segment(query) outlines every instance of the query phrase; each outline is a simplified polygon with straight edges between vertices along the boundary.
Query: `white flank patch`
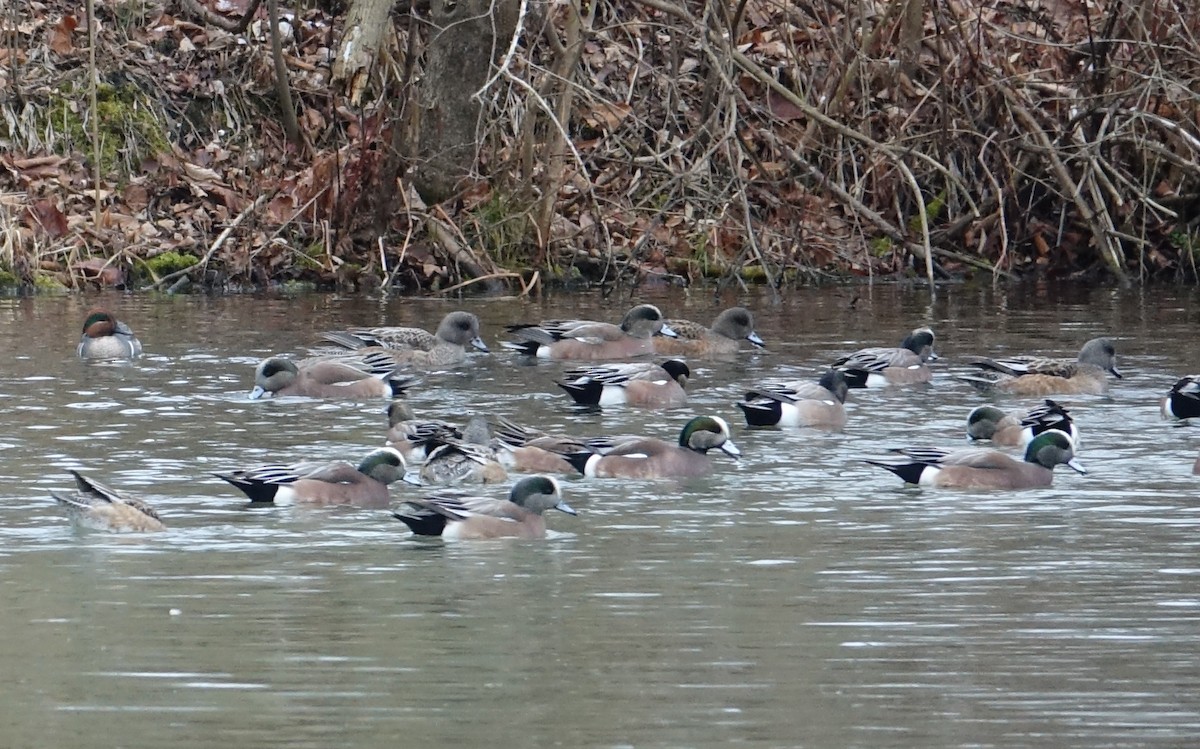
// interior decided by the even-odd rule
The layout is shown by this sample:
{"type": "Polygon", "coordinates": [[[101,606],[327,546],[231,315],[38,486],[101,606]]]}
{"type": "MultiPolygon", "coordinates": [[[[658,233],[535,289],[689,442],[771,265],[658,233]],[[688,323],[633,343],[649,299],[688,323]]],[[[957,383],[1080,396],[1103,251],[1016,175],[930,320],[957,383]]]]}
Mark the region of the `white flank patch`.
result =
{"type": "Polygon", "coordinates": [[[294,504],[296,501],[296,492],[291,486],[285,485],[279,485],[275,493],[273,501],[275,504],[284,505],[294,504]]]}
{"type": "Polygon", "coordinates": [[[627,403],[627,397],[625,387],[621,386],[604,385],[602,389],[598,405],[605,406],[621,405],[627,403]]]}
{"type": "Polygon", "coordinates": [[[942,470],[933,466],[926,466],[922,471],[919,477],[918,485],[925,486],[935,486],[935,478],[942,470]]]}

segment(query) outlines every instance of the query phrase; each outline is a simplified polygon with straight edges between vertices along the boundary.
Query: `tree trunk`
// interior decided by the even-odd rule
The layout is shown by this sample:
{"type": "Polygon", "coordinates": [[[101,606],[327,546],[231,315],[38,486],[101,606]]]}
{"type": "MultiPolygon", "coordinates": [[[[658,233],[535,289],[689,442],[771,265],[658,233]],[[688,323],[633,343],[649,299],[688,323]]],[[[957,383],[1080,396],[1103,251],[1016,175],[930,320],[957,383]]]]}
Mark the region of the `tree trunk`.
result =
{"type": "Polygon", "coordinates": [[[441,202],[454,194],[475,165],[481,105],[473,96],[487,81],[494,62],[499,62],[507,50],[517,25],[520,1],[514,0],[433,0],[429,11],[433,27],[426,50],[424,76],[420,95],[416,158],[409,176],[424,201],[429,204],[441,202]]]}
{"type": "Polygon", "coordinates": [[[371,69],[387,32],[390,28],[389,13],[394,0],[355,0],[350,7],[347,16],[344,34],[332,67],[332,75],[334,83],[342,83],[347,97],[352,105],[358,105],[370,76],[371,69]]]}

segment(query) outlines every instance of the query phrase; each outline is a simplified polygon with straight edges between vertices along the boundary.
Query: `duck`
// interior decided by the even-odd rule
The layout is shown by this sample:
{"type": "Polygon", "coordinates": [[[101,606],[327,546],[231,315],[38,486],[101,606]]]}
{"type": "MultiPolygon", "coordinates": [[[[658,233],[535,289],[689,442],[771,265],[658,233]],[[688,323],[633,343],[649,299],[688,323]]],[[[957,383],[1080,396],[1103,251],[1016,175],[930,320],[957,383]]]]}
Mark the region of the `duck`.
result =
{"type": "Polygon", "coordinates": [[[255,384],[249,395],[249,399],[259,399],[268,396],[302,396],[318,398],[361,400],[380,398],[400,398],[416,382],[416,378],[404,375],[395,369],[381,374],[374,373],[343,359],[317,358],[297,362],[281,357],[270,357],[260,362],[255,369],[255,384]]]}
{"type": "Polygon", "coordinates": [[[682,430],[677,444],[654,438],[641,438],[624,441],[602,454],[591,450],[569,454],[565,457],[579,472],[588,477],[633,478],[643,479],[677,477],[682,478],[706,475],[712,471],[712,460],[708,454],[708,450],[717,449],[736,460],[742,454],[730,438],[730,430],[724,419],[714,416],[698,416],[688,421],[682,430]]]}
{"type": "Polygon", "coordinates": [[[736,403],[743,413],[749,426],[819,427],[837,430],[844,428],[846,421],[846,413],[844,405],[849,386],[843,371],[831,369],[824,373],[817,382],[799,381],[765,384],[748,390],[744,400],[736,403]]]}
{"type": "Polygon", "coordinates": [[[979,406],[971,411],[967,419],[967,437],[973,441],[989,440],[997,445],[1023,447],[1039,434],[1054,429],[1067,433],[1072,439],[1075,446],[1079,445],[1079,432],[1068,411],[1054,400],[1046,399],[1043,404],[1034,407],[1024,414],[1009,414],[992,405],[979,406]]]}
{"type": "Polygon", "coordinates": [[[490,425],[483,416],[472,416],[462,430],[460,438],[447,437],[430,440],[425,461],[416,477],[420,485],[447,485],[465,483],[499,483],[507,480],[507,472],[502,464],[496,459],[495,450],[491,445],[490,425]]]}
{"type": "Polygon", "coordinates": [[[433,334],[421,328],[405,327],[352,328],[341,331],[328,331],[321,335],[324,340],[350,350],[389,358],[394,366],[405,366],[429,369],[453,366],[466,360],[467,345],[485,353],[491,351],[480,335],[480,323],[476,315],[463,311],[454,311],[445,316],[433,334]]]}
{"type": "Polygon", "coordinates": [[[932,381],[932,372],[926,364],[939,358],[934,351],[935,334],[930,327],[922,327],[912,331],[904,338],[899,347],[875,347],[865,348],[835,360],[833,367],[842,371],[849,388],[870,388],[908,384],[927,383],[932,381]]]}
{"type": "Polygon", "coordinates": [[[1182,420],[1200,417],[1200,375],[1187,375],[1177,381],[1160,403],[1160,408],[1163,418],[1172,418],[1182,420]]]}
{"type": "Polygon", "coordinates": [[[153,508],[141,499],[117,491],[74,470],[69,470],[76,483],[76,491],[73,495],[50,493],[77,526],[91,529],[118,532],[158,532],[166,530],[166,526],[153,508]]]}
{"type": "Polygon", "coordinates": [[[995,389],[1003,392],[1041,397],[1058,394],[1107,394],[1109,386],[1108,373],[1121,380],[1122,376],[1116,365],[1115,347],[1111,338],[1100,337],[1086,341],[1075,360],[1021,356],[1002,359],[971,357],[967,362],[987,371],[978,376],[963,376],[959,378],[984,391],[995,389]]]}
{"type": "Polygon", "coordinates": [[[399,450],[408,462],[423,462],[430,452],[442,441],[449,439],[462,439],[462,431],[456,426],[446,421],[434,419],[417,419],[408,403],[402,400],[390,402],[386,412],[388,417],[388,429],[386,444],[399,450]]]}
{"type": "Polygon", "coordinates": [[[371,450],[356,467],[341,461],[323,463],[273,464],[212,474],[236,487],[254,503],[334,505],[350,505],[369,508],[385,508],[390,502],[389,485],[405,477],[407,466],[402,454],[392,446],[371,450]]]}
{"type": "Polygon", "coordinates": [[[660,355],[701,357],[728,356],[739,352],[742,340],[749,341],[755,348],[765,348],[764,342],[755,331],[753,314],[744,307],[732,307],[721,312],[715,319],[711,328],[686,319],[668,319],[665,324],[676,333],[675,337],[656,335],[652,339],[656,353],[660,355]]]}
{"type": "Polygon", "coordinates": [[[599,360],[620,359],[652,354],[656,351],[651,337],[658,333],[674,338],[676,334],[665,322],[664,316],[655,305],[640,304],[628,310],[619,326],[609,323],[580,320],[556,320],[530,324],[509,325],[506,329],[518,340],[503,342],[505,347],[540,359],[563,360],[599,360]]]}
{"type": "Polygon", "coordinates": [[[559,434],[551,434],[499,417],[494,423],[494,436],[491,443],[495,451],[497,460],[509,470],[524,472],[573,474],[578,473],[566,458],[568,454],[588,451],[603,453],[613,448],[613,441],[609,438],[584,438],[559,434]]]}
{"type": "Polygon", "coordinates": [[[1025,489],[1051,486],[1054,466],[1064,464],[1081,474],[1087,474],[1086,470],[1074,456],[1074,445],[1070,436],[1063,431],[1049,430],[1036,437],[1027,445],[1023,461],[996,450],[985,448],[969,448],[954,450],[935,448],[902,448],[893,451],[904,457],[886,460],[866,460],[868,464],[881,467],[895,474],[909,484],[948,488],[973,489],[1025,489]]]}
{"type": "Polygon", "coordinates": [[[138,358],[142,353],[142,345],[128,325],[120,321],[107,310],[93,309],[87,314],[83,326],[82,336],[77,348],[77,356],[82,359],[104,359],[113,360],[138,358]]]}
{"type": "Polygon", "coordinates": [[[664,362],[660,365],[647,362],[599,365],[565,371],[566,381],[557,383],[577,404],[591,406],[627,405],[658,408],[669,408],[687,404],[687,395],[684,388],[691,373],[685,362],[672,359],[664,362]]]}
{"type": "Polygon", "coordinates": [[[553,509],[573,516],[578,514],[563,499],[560,484],[553,477],[539,475],[523,478],[512,487],[506,500],[488,497],[442,494],[407,500],[405,509],[393,513],[394,517],[405,523],[415,535],[435,537],[453,541],[507,538],[540,539],[546,537],[545,511],[553,509]]]}

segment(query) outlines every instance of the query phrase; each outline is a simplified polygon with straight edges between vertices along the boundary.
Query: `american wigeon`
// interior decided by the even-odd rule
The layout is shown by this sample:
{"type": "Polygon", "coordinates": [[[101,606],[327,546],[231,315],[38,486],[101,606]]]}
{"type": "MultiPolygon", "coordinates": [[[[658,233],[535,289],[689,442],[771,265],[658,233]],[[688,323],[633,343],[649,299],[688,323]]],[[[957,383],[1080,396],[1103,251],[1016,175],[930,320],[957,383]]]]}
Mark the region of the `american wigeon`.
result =
{"type": "Polygon", "coordinates": [[[677,319],[667,319],[666,324],[677,336],[655,336],[652,340],[656,351],[659,355],[705,357],[737,354],[741,347],[741,341],[745,340],[759,348],[764,348],[765,344],[755,331],[752,312],[742,307],[735,307],[724,310],[716,317],[711,328],[689,320],[677,319]]]}
{"type": "Polygon", "coordinates": [[[576,470],[564,456],[573,453],[591,451],[602,452],[612,448],[606,440],[591,441],[574,436],[551,434],[516,423],[501,417],[494,422],[494,437],[492,442],[498,461],[508,469],[523,472],[577,474],[576,470]]]}
{"type": "Polygon", "coordinates": [[[454,311],[445,316],[433,334],[419,328],[392,327],[358,328],[323,333],[323,339],[348,349],[384,355],[390,358],[394,366],[409,366],[421,368],[433,368],[453,365],[465,361],[467,345],[487,353],[489,349],[480,336],[480,324],[476,315],[462,311],[454,311]]]}
{"type": "Polygon", "coordinates": [[[590,451],[570,454],[566,457],[578,471],[588,477],[642,478],[689,477],[705,475],[712,471],[712,462],[707,453],[712,449],[717,449],[736,459],[741,451],[731,442],[728,424],[722,419],[714,416],[703,416],[691,419],[682,430],[677,444],[654,438],[643,438],[626,441],[616,446],[605,454],[590,451]]]}
{"type": "Polygon", "coordinates": [[[77,355],[84,359],[131,359],[140,356],[142,352],[142,345],[129,327],[106,310],[94,309],[89,312],[84,322],[82,336],[77,348],[77,355]]]}
{"type": "Polygon", "coordinates": [[[818,382],[797,381],[782,383],[770,383],[748,390],[744,400],[736,404],[743,412],[749,426],[803,426],[842,429],[846,422],[846,412],[843,405],[849,388],[844,375],[840,370],[829,370],[823,374],[818,382]]]}
{"type": "Polygon", "coordinates": [[[651,336],[662,331],[663,335],[674,336],[675,332],[665,325],[661,311],[653,305],[640,304],[627,311],[620,325],[582,320],[561,320],[508,326],[508,331],[516,338],[516,342],[504,342],[505,347],[540,358],[559,360],[598,360],[627,358],[655,353],[651,336]]]}
{"type": "Polygon", "coordinates": [[[935,338],[933,330],[927,327],[913,330],[904,339],[899,347],[877,347],[865,348],[837,359],[832,366],[842,371],[850,388],[866,388],[932,382],[932,373],[926,363],[939,359],[933,349],[935,338]]]}
{"type": "Polygon", "coordinates": [[[1188,375],[1178,380],[1161,402],[1160,407],[1163,418],[1186,419],[1200,417],[1200,375],[1188,375]]]}
{"type": "Polygon", "coordinates": [[[123,494],[71,469],[77,486],[76,493],[72,495],[51,493],[54,498],[67,512],[72,521],[80,526],[93,529],[122,532],[148,532],[165,531],[166,527],[156,512],[145,502],[127,494],[123,494]]]}
{"type": "Polygon", "coordinates": [[[249,396],[253,400],[269,394],[273,396],[303,396],[319,398],[351,399],[398,398],[417,380],[395,371],[383,375],[373,374],[342,359],[320,358],[297,362],[280,357],[271,357],[259,363],[255,371],[255,384],[249,396]]]}
{"type": "Polygon", "coordinates": [[[1046,398],[1043,404],[1032,408],[1023,415],[1006,413],[995,406],[987,405],[974,408],[967,417],[967,437],[972,440],[990,440],[996,444],[1008,446],[1025,446],[1041,433],[1054,429],[1067,433],[1072,439],[1076,447],[1080,443],[1078,430],[1067,410],[1055,401],[1046,398]]]}
{"type": "Polygon", "coordinates": [[[887,469],[908,483],[925,486],[956,488],[1022,489],[1051,486],[1054,466],[1064,464],[1082,474],[1087,472],[1074,457],[1074,448],[1071,438],[1064,432],[1052,430],[1038,435],[1027,445],[1024,460],[1018,460],[996,450],[984,448],[967,448],[954,451],[935,448],[906,448],[893,451],[904,457],[890,460],[866,460],[867,463],[887,469]]]}
{"type": "Polygon", "coordinates": [[[994,389],[1016,394],[1038,396],[1058,394],[1106,394],[1109,384],[1106,372],[1119,379],[1123,377],[1116,367],[1115,347],[1111,339],[1102,337],[1087,341],[1075,360],[1021,356],[1003,359],[994,359],[983,357],[970,357],[967,362],[988,371],[983,376],[959,377],[984,391],[994,389]]]}
{"type": "Polygon", "coordinates": [[[213,474],[238,488],[253,502],[284,504],[291,503],[326,505],[352,505],[362,507],[386,507],[389,503],[389,485],[405,477],[406,463],[400,452],[390,446],[373,450],[367,454],[357,468],[344,462],[288,464],[274,464],[213,474]]]}
{"type": "Polygon", "coordinates": [[[687,403],[687,395],[684,389],[691,371],[683,361],[669,360],[660,365],[647,362],[590,366],[586,368],[569,370],[564,373],[568,381],[556,383],[578,404],[593,406],[631,405],[658,408],[676,407],[687,403]]]}
{"type": "Polygon", "coordinates": [[[497,461],[494,449],[490,445],[490,431],[486,419],[476,415],[470,419],[462,431],[462,439],[444,438],[431,440],[432,449],[428,451],[425,461],[418,474],[421,484],[445,485],[465,483],[498,483],[507,480],[507,472],[501,463],[497,461]]]}
{"type": "Polygon", "coordinates": [[[511,537],[533,539],[545,537],[547,531],[543,512],[553,509],[575,516],[577,512],[562,500],[560,484],[554,479],[546,476],[530,476],[519,481],[511,488],[508,499],[455,495],[436,495],[423,498],[405,500],[408,506],[405,510],[393,513],[396,518],[404,522],[415,535],[439,536],[447,540],[479,540],[511,537]]]}
{"type": "Polygon", "coordinates": [[[409,462],[424,461],[428,453],[436,447],[439,440],[459,439],[463,436],[461,430],[453,424],[438,419],[416,419],[409,405],[404,401],[392,401],[387,410],[389,425],[386,442],[400,451],[409,462]]]}

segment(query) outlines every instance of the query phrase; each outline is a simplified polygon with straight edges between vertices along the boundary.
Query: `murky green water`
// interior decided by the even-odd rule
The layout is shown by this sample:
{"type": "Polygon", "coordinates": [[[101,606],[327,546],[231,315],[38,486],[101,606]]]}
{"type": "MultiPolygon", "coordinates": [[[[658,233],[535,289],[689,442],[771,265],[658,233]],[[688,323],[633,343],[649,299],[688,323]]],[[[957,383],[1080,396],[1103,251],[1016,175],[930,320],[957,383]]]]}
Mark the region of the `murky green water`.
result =
{"type": "Polygon", "coordinates": [[[216,738],[251,746],[599,746],[1008,747],[1185,747],[1200,733],[1200,503],[1191,464],[1200,446],[1200,431],[1159,421],[1155,401],[1180,374],[1200,371],[1197,295],[1189,291],[945,289],[937,296],[889,288],[801,291],[775,309],[762,300],[646,293],[670,315],[705,320],[737,300],[754,308],[771,352],[731,362],[693,362],[690,407],[662,413],[576,411],[552,383],[561,365],[521,363],[499,349],[503,324],[554,316],[619,317],[627,301],[565,296],[530,302],[469,300],[496,352],[454,374],[429,376],[410,399],[418,413],[457,420],[471,410],[587,433],[675,433],[693,410],[726,416],[745,457],[737,464],[719,455],[714,476],[685,483],[570,480],[564,489],[579,518],[554,513],[547,542],[446,545],[415,541],[383,511],[254,508],[208,472],[269,460],[355,458],[384,435],[383,404],[247,401],[253,363],[269,353],[298,351],[335,326],[436,322],[451,304],[408,300],[120,297],[0,300],[0,420],[0,731],[5,746],[210,747],[216,738]],[[963,420],[980,396],[950,378],[960,354],[1031,351],[1068,354],[1101,332],[1116,335],[1124,378],[1107,398],[1065,397],[1082,431],[1087,477],[1060,470],[1051,489],[1014,493],[915,491],[860,460],[904,443],[963,445],[963,420]],[[855,393],[845,432],[745,430],[733,403],[747,384],[767,377],[812,375],[835,355],[865,345],[892,344],[918,323],[935,326],[942,358],[934,388],[855,393]],[[78,533],[60,516],[47,491],[70,486],[67,467],[146,494],[173,530],[151,538],[78,533]],[[133,367],[87,366],[73,358],[82,317],[97,302],[112,307],[137,330],[148,355],[133,367]]]}

